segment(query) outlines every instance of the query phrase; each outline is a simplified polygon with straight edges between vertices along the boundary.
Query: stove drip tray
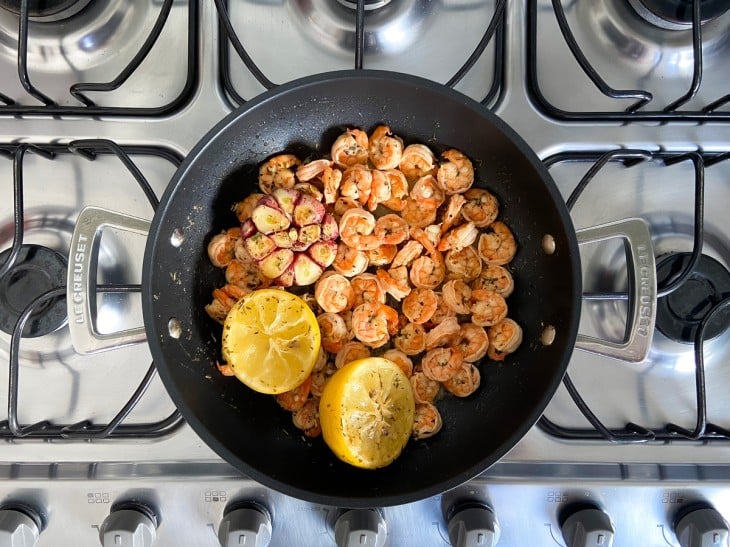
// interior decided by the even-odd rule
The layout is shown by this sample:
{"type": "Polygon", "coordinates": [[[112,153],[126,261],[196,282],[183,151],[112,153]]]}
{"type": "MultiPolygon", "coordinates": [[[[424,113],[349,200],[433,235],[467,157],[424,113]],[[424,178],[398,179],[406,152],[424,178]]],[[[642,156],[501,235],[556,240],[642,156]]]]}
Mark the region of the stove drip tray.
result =
{"type": "MultiPolygon", "coordinates": [[[[67,273],[67,259],[54,250],[38,245],[27,244],[22,246],[14,265],[0,280],[0,330],[10,335],[23,311],[35,298],[52,289],[65,286],[67,273]]],[[[67,316],[64,296],[47,301],[35,309],[25,326],[22,336],[28,338],[42,336],[54,331],[66,323],[67,316]]],[[[0,253],[0,264],[4,264],[10,255],[10,248],[0,253]]]]}
{"type": "MultiPolygon", "coordinates": [[[[692,20],[693,0],[629,0],[629,3],[640,16],[650,23],[658,27],[670,30],[684,30],[692,27],[692,20]]],[[[700,19],[703,24],[717,18],[727,11],[730,7],[728,0],[700,0],[700,19]]]]}
{"type": "MultiPolygon", "coordinates": [[[[730,295],[730,273],[715,259],[706,255],[702,255],[696,268],[678,289],[666,296],[658,299],[656,327],[666,336],[678,342],[693,343],[701,322],[713,306],[730,295]]],[[[692,253],[675,253],[660,260],[657,266],[658,282],[661,283],[682,271],[690,259],[692,253]]],[[[707,326],[706,340],[715,338],[730,326],[730,313],[721,313],[719,317],[707,326]]]]}

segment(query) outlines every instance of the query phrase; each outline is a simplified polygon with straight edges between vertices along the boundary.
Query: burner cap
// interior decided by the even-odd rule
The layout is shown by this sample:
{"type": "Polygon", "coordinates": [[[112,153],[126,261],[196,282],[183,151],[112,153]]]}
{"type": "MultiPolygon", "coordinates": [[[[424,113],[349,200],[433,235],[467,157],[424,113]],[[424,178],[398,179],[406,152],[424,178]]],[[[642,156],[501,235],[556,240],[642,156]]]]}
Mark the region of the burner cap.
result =
{"type": "MultiPolygon", "coordinates": [[[[671,30],[683,30],[692,26],[692,12],[693,0],[629,0],[629,3],[642,18],[656,26],[671,30]]],[[[727,0],[700,0],[700,22],[705,23],[718,17],[730,9],[730,5],[727,0]]]]}
{"type": "MultiPolygon", "coordinates": [[[[66,281],[67,260],[62,255],[46,247],[28,244],[22,246],[16,262],[10,270],[0,281],[0,330],[11,334],[22,312],[32,300],[51,289],[64,286],[66,281]]],[[[64,297],[50,300],[38,307],[30,317],[24,328],[23,337],[38,337],[54,331],[64,324],[67,316],[64,297]]],[[[10,248],[0,253],[0,265],[10,256],[10,248]]]]}
{"type": "MultiPolygon", "coordinates": [[[[392,0],[364,0],[364,11],[370,11],[382,7],[388,4],[392,0]]],[[[357,9],[357,0],[337,0],[340,4],[348,8],[355,10],[357,9]]]]}
{"type": "MultiPolygon", "coordinates": [[[[693,343],[701,321],[714,305],[730,295],[730,273],[716,260],[706,255],[702,255],[696,268],[679,288],[667,296],[658,299],[656,326],[664,335],[675,341],[693,343]]],[[[668,256],[661,260],[657,266],[658,284],[683,270],[690,259],[692,253],[677,253],[668,256]]],[[[706,340],[712,339],[722,333],[730,324],[730,313],[725,313],[708,325],[706,340]]]]}
{"type": "MultiPolygon", "coordinates": [[[[28,0],[28,7],[29,19],[44,22],[59,21],[70,17],[78,13],[89,4],[92,0],[28,0]]],[[[0,7],[17,15],[20,15],[20,8],[22,0],[0,0],[0,7]]]]}

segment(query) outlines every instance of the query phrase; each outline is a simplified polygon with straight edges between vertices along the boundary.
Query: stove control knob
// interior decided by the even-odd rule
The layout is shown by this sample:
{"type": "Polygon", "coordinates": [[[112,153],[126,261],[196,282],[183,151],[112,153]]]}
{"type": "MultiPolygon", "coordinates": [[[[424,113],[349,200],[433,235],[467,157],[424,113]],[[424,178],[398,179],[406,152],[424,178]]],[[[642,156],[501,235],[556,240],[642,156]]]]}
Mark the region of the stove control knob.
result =
{"type": "Polygon", "coordinates": [[[41,520],[39,516],[33,509],[23,506],[8,505],[0,509],[0,547],[32,547],[36,545],[41,531],[41,520]]]}
{"type": "Polygon", "coordinates": [[[559,518],[562,535],[568,547],[612,547],[614,540],[614,530],[608,514],[597,507],[592,505],[582,505],[578,507],[568,507],[559,518]]]}
{"type": "Polygon", "coordinates": [[[478,502],[470,502],[454,506],[448,519],[448,534],[452,547],[491,547],[496,546],[499,540],[500,530],[496,517],[492,509],[478,502]]]}
{"type": "Polygon", "coordinates": [[[334,533],[337,547],[382,547],[385,543],[387,534],[385,521],[378,511],[370,509],[355,509],[346,511],[339,516],[334,525],[334,533]]]}
{"type": "Polygon", "coordinates": [[[218,537],[222,547],[265,547],[270,544],[272,532],[272,521],[269,511],[261,505],[253,502],[244,502],[229,505],[224,512],[224,516],[219,526],[218,537]]]}
{"type": "Polygon", "coordinates": [[[157,518],[154,512],[146,506],[132,502],[115,505],[109,514],[103,522],[99,530],[100,543],[105,547],[152,547],[156,538],[157,518]]]}
{"type": "Polygon", "coordinates": [[[675,520],[675,532],[681,547],[724,547],[728,545],[729,530],[728,525],[719,512],[708,504],[697,504],[688,506],[679,511],[675,520]]]}

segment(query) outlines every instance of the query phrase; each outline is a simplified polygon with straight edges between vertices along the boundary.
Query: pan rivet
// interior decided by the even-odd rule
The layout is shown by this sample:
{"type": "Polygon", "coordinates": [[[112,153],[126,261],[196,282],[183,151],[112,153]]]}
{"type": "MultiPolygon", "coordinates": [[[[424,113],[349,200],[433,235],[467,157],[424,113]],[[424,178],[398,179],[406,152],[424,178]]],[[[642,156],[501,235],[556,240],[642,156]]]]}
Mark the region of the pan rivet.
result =
{"type": "Polygon", "coordinates": [[[555,252],[556,248],[556,243],[554,237],[549,234],[545,234],[542,240],[542,246],[543,250],[547,255],[551,255],[555,252]]]}
{"type": "Polygon", "coordinates": [[[168,331],[170,336],[175,339],[179,339],[182,333],[182,328],[181,324],[179,320],[175,318],[171,318],[168,322],[168,331]]]}
{"type": "Polygon", "coordinates": [[[175,228],[172,233],[170,239],[170,243],[176,248],[181,246],[184,241],[185,237],[182,230],[179,228],[175,228]]]}
{"type": "Polygon", "coordinates": [[[555,327],[551,325],[547,325],[542,331],[541,336],[541,343],[545,346],[550,346],[555,341],[556,331],[555,327]]]}

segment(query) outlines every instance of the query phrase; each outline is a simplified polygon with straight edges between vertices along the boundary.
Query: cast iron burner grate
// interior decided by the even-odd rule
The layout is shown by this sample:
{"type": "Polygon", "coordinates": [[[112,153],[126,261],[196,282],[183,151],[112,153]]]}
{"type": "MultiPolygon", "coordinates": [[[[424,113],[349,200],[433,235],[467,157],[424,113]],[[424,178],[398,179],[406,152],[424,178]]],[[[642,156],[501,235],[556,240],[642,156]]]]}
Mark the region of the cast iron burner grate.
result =
{"type": "MultiPolygon", "coordinates": [[[[500,93],[503,78],[505,26],[507,0],[496,0],[493,15],[479,42],[474,50],[464,63],[444,85],[452,88],[460,82],[478,61],[494,37],[495,43],[494,75],[491,88],[480,102],[484,105],[490,105],[500,93]]],[[[270,80],[255,63],[244,47],[229,17],[227,0],[214,0],[219,19],[219,32],[224,39],[219,40],[219,63],[223,86],[228,96],[239,106],[247,102],[235,89],[231,76],[231,66],[228,49],[228,40],[242,62],[260,84],[267,90],[275,88],[278,84],[270,80]]],[[[360,70],[364,68],[363,63],[365,48],[365,12],[385,6],[391,0],[337,0],[342,4],[355,9],[354,69],[360,70]]]]}
{"type": "MultiPolygon", "coordinates": [[[[50,161],[63,154],[77,154],[89,161],[94,161],[99,154],[115,156],[130,172],[152,207],[156,209],[159,201],[148,181],[132,159],[134,155],[161,157],[178,167],[183,159],[179,155],[164,148],[152,146],[121,146],[110,140],[90,139],[73,141],[67,144],[16,144],[0,145],[0,156],[13,161],[14,213],[14,234],[12,247],[0,254],[0,305],[3,298],[14,304],[15,314],[2,318],[2,330],[11,333],[9,357],[8,404],[8,419],[0,423],[0,438],[66,439],[84,440],[134,438],[158,438],[172,433],[184,423],[178,410],[158,422],[128,424],[124,422],[140,400],[154,377],[156,370],[153,362],[131,396],[109,423],[94,423],[90,420],[69,424],[56,424],[46,420],[25,425],[20,424],[18,414],[20,354],[21,342],[26,331],[32,334],[39,316],[48,322],[47,329],[59,321],[60,311],[55,311],[58,305],[66,307],[65,260],[56,253],[42,247],[24,244],[24,222],[25,212],[23,204],[24,156],[30,151],[50,161]],[[47,286],[34,288],[32,294],[19,295],[31,279],[40,280],[47,286]],[[46,267],[47,282],[37,270],[46,267]],[[59,269],[63,270],[63,278],[58,281],[59,269]]],[[[140,285],[97,285],[98,292],[140,292],[140,285]]]]}
{"type": "MultiPolygon", "coordinates": [[[[726,329],[728,322],[719,320],[730,314],[730,295],[724,294],[703,316],[693,337],[695,364],[695,382],[697,417],[695,428],[690,430],[673,423],[660,428],[650,428],[631,422],[627,423],[623,428],[608,428],[591,409],[587,402],[583,399],[567,372],[563,379],[563,384],[573,401],[592,427],[588,428],[565,427],[555,423],[543,415],[536,424],[545,432],[557,438],[568,440],[589,440],[631,443],[654,441],[672,442],[685,441],[730,441],[730,429],[708,422],[704,362],[704,342],[710,338],[712,325],[719,323],[726,329]]],[[[681,267],[675,264],[659,278],[663,281],[658,284],[658,299],[666,298],[678,291],[695,275],[702,277],[702,249],[704,237],[704,184],[705,168],[730,161],[730,152],[709,154],[697,152],[681,153],[657,152],[635,149],[618,149],[606,152],[567,152],[554,155],[544,160],[546,168],[561,162],[588,162],[592,164],[565,202],[570,210],[598,172],[610,162],[618,162],[629,168],[646,161],[653,161],[668,166],[687,161],[692,162],[694,169],[694,221],[693,250],[686,259],[682,258],[681,267]]],[[[583,298],[598,300],[627,299],[627,293],[584,293],[583,298]]]]}
{"type": "MultiPolygon", "coordinates": [[[[713,100],[698,110],[686,110],[681,108],[696,96],[702,84],[703,68],[702,17],[707,14],[719,14],[730,9],[727,0],[720,0],[708,2],[701,0],[630,0],[632,4],[659,6],[664,3],[690,5],[689,26],[692,36],[693,70],[691,83],[685,93],[660,110],[648,108],[655,97],[650,91],[643,89],[614,89],[601,76],[578,44],[568,22],[562,0],[551,0],[558,27],[572,55],[590,81],[605,96],[614,99],[630,99],[635,101],[623,111],[569,111],[553,105],[541,88],[538,76],[538,0],[530,0],[527,13],[527,92],[539,109],[554,119],[566,121],[616,121],[620,122],[659,121],[730,122],[730,111],[718,109],[730,103],[730,92],[713,100]]],[[[682,9],[682,18],[688,17],[682,9]]]]}
{"type": "Polygon", "coordinates": [[[163,0],[158,16],[151,31],[134,56],[115,78],[106,82],[79,82],[71,85],[68,93],[78,101],[78,106],[66,106],[58,104],[57,100],[47,95],[32,83],[28,68],[28,45],[31,20],[55,21],[75,15],[89,4],[91,0],[0,0],[0,8],[18,13],[17,73],[21,85],[26,92],[42,104],[36,105],[21,105],[13,98],[4,93],[0,81],[0,115],[24,115],[28,114],[86,116],[161,116],[176,110],[188,102],[195,90],[198,59],[198,1],[188,0],[187,43],[187,67],[184,85],[179,94],[168,103],[159,107],[99,106],[87,93],[103,93],[118,90],[134,74],[156,44],[166,25],[175,0],[163,0]]]}
{"type": "MultiPolygon", "coordinates": [[[[19,247],[18,257],[12,257],[12,250],[8,249],[0,253],[0,262],[3,266],[2,270],[9,269],[3,276],[0,272],[0,330],[11,335],[23,311],[37,298],[49,291],[65,286],[67,262],[66,258],[54,250],[38,245],[25,244],[19,247]],[[10,267],[4,268],[7,263],[10,267]]],[[[22,333],[22,337],[37,337],[53,332],[66,322],[66,305],[63,298],[56,298],[36,307],[30,316],[22,333]]]]}
{"type": "MultiPolygon", "coordinates": [[[[670,294],[658,299],[656,325],[660,332],[674,341],[692,343],[696,337],[702,321],[713,307],[730,296],[730,273],[716,260],[709,256],[703,254],[697,265],[684,283],[670,294]]],[[[660,260],[657,265],[657,276],[659,284],[683,271],[691,260],[691,253],[675,253],[660,260]]],[[[730,327],[730,310],[727,310],[708,326],[705,335],[706,340],[713,339],[730,327]]]]}

